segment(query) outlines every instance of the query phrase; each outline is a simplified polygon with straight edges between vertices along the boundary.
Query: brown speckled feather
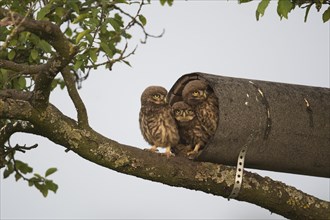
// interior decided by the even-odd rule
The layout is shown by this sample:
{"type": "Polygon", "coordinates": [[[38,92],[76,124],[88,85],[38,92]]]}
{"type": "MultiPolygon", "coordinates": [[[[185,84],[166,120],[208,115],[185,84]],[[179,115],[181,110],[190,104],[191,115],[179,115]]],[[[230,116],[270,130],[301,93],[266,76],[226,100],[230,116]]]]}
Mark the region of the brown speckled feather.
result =
{"type": "Polygon", "coordinates": [[[218,125],[219,117],[219,113],[218,102],[217,98],[211,88],[204,82],[200,80],[193,80],[188,83],[183,90],[182,94],[185,102],[189,104],[193,108],[196,115],[202,126],[210,136],[214,135],[218,125]]]}
{"type": "Polygon", "coordinates": [[[210,137],[210,136],[202,126],[200,121],[198,119],[190,106],[182,101],[179,102],[175,103],[174,103],[172,107],[173,111],[175,112],[179,110],[179,111],[176,115],[174,112],[174,118],[175,116],[177,122],[180,136],[181,143],[184,144],[189,145],[193,147],[198,144],[200,144],[202,149],[204,146],[210,137]],[[183,116],[183,112],[185,113],[183,116]]]}
{"type": "Polygon", "coordinates": [[[141,97],[141,107],[139,117],[140,129],[143,136],[146,141],[151,145],[159,147],[167,147],[176,145],[179,141],[179,136],[177,126],[174,118],[173,118],[171,109],[169,105],[165,102],[166,92],[165,88],[159,87],[148,87],[143,93],[141,97]],[[156,100],[153,98],[155,94],[160,96],[160,100],[156,100]]]}

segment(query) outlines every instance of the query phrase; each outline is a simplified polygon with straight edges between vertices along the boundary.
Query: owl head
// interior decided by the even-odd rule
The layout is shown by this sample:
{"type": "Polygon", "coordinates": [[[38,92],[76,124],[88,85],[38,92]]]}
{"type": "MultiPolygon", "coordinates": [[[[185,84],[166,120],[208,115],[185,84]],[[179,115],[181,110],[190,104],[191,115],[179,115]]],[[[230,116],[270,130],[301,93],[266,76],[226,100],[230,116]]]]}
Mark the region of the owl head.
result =
{"type": "Polygon", "coordinates": [[[148,86],[143,92],[141,96],[141,104],[144,105],[163,105],[167,104],[166,98],[167,92],[168,91],[164,88],[160,86],[148,86]]]}
{"type": "Polygon", "coordinates": [[[175,119],[180,122],[185,122],[193,120],[195,117],[195,113],[192,108],[188,104],[183,101],[178,101],[180,102],[177,102],[172,105],[172,109],[175,119]]]}
{"type": "Polygon", "coordinates": [[[182,96],[185,102],[192,106],[197,105],[207,99],[208,95],[208,84],[201,80],[192,80],[185,86],[182,92],[182,96]]]}

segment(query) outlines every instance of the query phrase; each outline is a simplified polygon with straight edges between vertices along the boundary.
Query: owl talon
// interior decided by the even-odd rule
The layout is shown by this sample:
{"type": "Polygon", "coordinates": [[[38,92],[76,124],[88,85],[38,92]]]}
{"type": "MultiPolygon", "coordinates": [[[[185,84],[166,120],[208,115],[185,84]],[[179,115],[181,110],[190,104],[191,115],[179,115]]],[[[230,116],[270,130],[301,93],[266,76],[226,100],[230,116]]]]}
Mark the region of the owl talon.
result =
{"type": "Polygon", "coordinates": [[[151,148],[146,148],[143,150],[150,151],[156,153],[158,153],[159,152],[156,146],[152,146],[151,148]]]}
{"type": "Polygon", "coordinates": [[[193,155],[198,153],[198,151],[192,150],[194,151],[189,151],[187,154],[187,156],[193,155]]]}
{"type": "Polygon", "coordinates": [[[174,153],[170,152],[165,152],[164,155],[166,155],[167,158],[173,157],[176,155],[174,153]]]}
{"type": "Polygon", "coordinates": [[[176,155],[171,152],[171,147],[169,146],[170,147],[166,147],[166,150],[164,154],[168,157],[166,158],[168,158],[172,156],[174,156],[176,155]]]}
{"type": "Polygon", "coordinates": [[[198,151],[192,150],[194,151],[191,151],[187,153],[188,159],[192,159],[191,160],[195,159],[196,155],[197,157],[198,151]]]}

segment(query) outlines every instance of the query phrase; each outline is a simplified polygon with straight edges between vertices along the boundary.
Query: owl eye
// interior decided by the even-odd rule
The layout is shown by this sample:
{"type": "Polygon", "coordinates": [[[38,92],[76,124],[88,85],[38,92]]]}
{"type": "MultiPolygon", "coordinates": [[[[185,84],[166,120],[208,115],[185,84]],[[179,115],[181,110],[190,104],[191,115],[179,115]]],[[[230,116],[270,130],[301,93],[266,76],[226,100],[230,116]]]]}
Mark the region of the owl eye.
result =
{"type": "Polygon", "coordinates": [[[188,114],[193,114],[195,112],[192,110],[187,110],[188,114]]]}
{"type": "Polygon", "coordinates": [[[152,98],[156,100],[160,99],[160,95],[159,94],[155,94],[151,97],[154,97],[152,98]]]}
{"type": "Polygon", "coordinates": [[[198,96],[199,95],[199,91],[195,90],[197,91],[193,91],[192,94],[194,97],[198,96]]]}
{"type": "Polygon", "coordinates": [[[181,110],[176,110],[174,111],[175,115],[180,115],[181,114],[181,110]]]}

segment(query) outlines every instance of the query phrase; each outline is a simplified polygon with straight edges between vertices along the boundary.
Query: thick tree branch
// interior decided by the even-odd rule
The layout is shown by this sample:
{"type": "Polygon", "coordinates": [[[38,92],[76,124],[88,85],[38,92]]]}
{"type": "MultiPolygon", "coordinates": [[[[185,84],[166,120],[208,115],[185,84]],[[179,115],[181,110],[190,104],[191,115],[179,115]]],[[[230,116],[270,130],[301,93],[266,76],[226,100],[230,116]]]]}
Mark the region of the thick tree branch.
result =
{"type": "Polygon", "coordinates": [[[11,98],[12,99],[19,100],[30,101],[32,99],[33,93],[31,92],[24,92],[13,89],[7,89],[5,90],[0,90],[0,98],[3,99],[11,98]]]}
{"type": "Polygon", "coordinates": [[[0,68],[2,68],[10,70],[17,72],[17,74],[21,74],[23,75],[27,74],[31,75],[36,74],[40,72],[42,68],[42,65],[36,65],[18,64],[18,63],[7,60],[0,59],[0,68]]]}
{"type": "Polygon", "coordinates": [[[34,75],[42,73],[48,74],[52,79],[58,73],[60,69],[65,68],[63,67],[67,65],[67,62],[62,62],[62,59],[59,57],[53,57],[55,58],[51,58],[48,62],[44,64],[36,65],[18,64],[18,63],[7,60],[0,59],[0,68],[2,68],[16,72],[17,75],[34,75]]]}
{"type": "Polygon", "coordinates": [[[73,102],[77,112],[78,123],[79,127],[84,128],[89,128],[88,119],[87,111],[83,102],[77,90],[73,76],[70,72],[69,68],[65,67],[61,72],[65,82],[68,93],[72,101],[73,102]]]}
{"type": "MultiPolygon", "coordinates": [[[[13,118],[30,121],[35,127],[34,133],[48,138],[52,141],[65,147],[73,151],[89,161],[125,174],[133,175],[141,178],[159,182],[172,186],[182,187],[197,190],[228,198],[234,184],[235,168],[223,165],[201,162],[193,162],[180,157],[170,158],[169,159],[163,156],[118,143],[103,136],[89,128],[80,128],[75,121],[67,117],[51,104],[41,113],[32,106],[29,102],[21,100],[16,100],[8,98],[4,99],[0,95],[0,118],[13,118]]],[[[243,182],[241,191],[236,199],[242,201],[246,201],[258,205],[276,213],[291,219],[329,219],[330,203],[309,195],[300,191],[281,182],[274,181],[267,177],[264,178],[256,174],[249,172],[244,172],[243,182]]]]}
{"type": "Polygon", "coordinates": [[[32,133],[33,131],[34,125],[27,121],[15,120],[7,123],[5,125],[0,128],[0,146],[4,146],[4,145],[9,139],[11,135],[17,132],[21,132],[32,133]]]}

